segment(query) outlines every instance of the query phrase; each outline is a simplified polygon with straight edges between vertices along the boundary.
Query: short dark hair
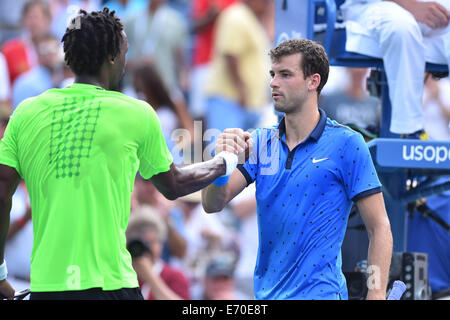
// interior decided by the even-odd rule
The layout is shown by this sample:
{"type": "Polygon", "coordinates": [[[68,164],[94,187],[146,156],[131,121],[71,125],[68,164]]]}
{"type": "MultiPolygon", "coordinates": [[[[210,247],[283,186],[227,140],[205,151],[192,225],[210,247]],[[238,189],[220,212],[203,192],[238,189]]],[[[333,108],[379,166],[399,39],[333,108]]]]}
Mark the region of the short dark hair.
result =
{"type": "Polygon", "coordinates": [[[283,57],[299,53],[302,55],[301,64],[300,66],[304,74],[305,78],[313,74],[318,73],[321,78],[320,83],[317,89],[319,95],[327,81],[329,72],[329,63],[327,55],[322,45],[316,42],[306,39],[290,39],[282,42],[276,47],[270,50],[269,54],[273,62],[277,62],[283,57]]]}
{"type": "Polygon", "coordinates": [[[66,63],[75,74],[99,75],[98,74],[102,65],[109,55],[115,57],[119,54],[122,37],[121,33],[123,29],[123,25],[120,20],[115,15],[115,11],[110,11],[106,7],[101,11],[94,11],[88,14],[85,10],[80,10],[79,15],[72,20],[62,39],[64,46],[65,59],[66,63]]]}

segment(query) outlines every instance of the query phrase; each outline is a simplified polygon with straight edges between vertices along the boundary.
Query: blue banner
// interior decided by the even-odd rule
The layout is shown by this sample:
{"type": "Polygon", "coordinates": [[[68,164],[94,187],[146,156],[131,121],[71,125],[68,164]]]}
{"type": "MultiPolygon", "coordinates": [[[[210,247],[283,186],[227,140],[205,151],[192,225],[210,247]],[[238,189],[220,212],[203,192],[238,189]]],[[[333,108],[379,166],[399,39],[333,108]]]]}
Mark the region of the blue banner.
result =
{"type": "Polygon", "coordinates": [[[378,165],[385,167],[419,168],[430,169],[450,169],[450,142],[442,141],[425,141],[417,140],[395,139],[377,139],[373,141],[377,145],[376,160],[378,165]]]}

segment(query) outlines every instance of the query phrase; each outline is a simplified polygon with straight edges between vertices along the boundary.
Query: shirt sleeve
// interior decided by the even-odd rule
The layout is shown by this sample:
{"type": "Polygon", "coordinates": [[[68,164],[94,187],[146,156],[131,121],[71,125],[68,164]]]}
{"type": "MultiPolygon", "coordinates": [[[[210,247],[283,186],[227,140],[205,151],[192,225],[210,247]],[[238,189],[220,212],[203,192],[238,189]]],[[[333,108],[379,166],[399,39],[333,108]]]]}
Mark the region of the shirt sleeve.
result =
{"type": "Polygon", "coordinates": [[[148,179],[157,174],[169,171],[171,165],[173,161],[172,155],[169,150],[163,135],[160,122],[153,108],[147,104],[146,107],[146,123],[147,129],[142,142],[138,150],[138,156],[140,160],[139,172],[144,179],[148,179]]]}
{"type": "Polygon", "coordinates": [[[361,134],[352,134],[347,143],[345,155],[342,161],[341,172],[343,179],[344,186],[348,198],[355,202],[369,195],[381,192],[381,185],[369,150],[361,134]]]}

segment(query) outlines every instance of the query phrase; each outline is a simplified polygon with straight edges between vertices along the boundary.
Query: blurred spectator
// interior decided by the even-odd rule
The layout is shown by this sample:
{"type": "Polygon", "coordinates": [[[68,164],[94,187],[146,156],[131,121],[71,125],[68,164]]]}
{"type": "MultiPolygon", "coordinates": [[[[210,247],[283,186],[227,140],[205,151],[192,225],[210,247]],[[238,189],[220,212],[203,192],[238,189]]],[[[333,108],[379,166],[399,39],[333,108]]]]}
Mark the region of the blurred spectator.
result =
{"type": "Polygon", "coordinates": [[[163,244],[166,240],[167,230],[164,223],[157,213],[147,206],[133,211],[130,216],[129,225],[127,229],[127,237],[128,241],[138,239],[144,243],[147,247],[148,251],[142,255],[137,257],[133,257],[133,266],[138,276],[142,293],[145,299],[150,300],[169,300],[190,299],[188,280],[181,270],[176,269],[161,259],[163,244]]]}
{"type": "MultiPolygon", "coordinates": [[[[133,83],[134,89],[138,97],[147,102],[154,108],[160,120],[163,134],[169,149],[172,151],[174,158],[174,163],[178,164],[178,160],[177,150],[174,149],[175,144],[171,137],[174,130],[182,127],[188,130],[191,138],[194,134],[193,121],[187,109],[183,96],[179,96],[173,99],[170,94],[158,73],[155,66],[149,61],[144,61],[136,64],[133,74],[133,83]]],[[[189,143],[192,141],[183,141],[183,143],[189,143]]]]}
{"type": "Polygon", "coordinates": [[[11,93],[10,92],[10,86],[9,73],[5,58],[4,57],[2,53],[0,51],[0,107],[2,110],[11,111],[10,103],[9,102],[11,93]]]}
{"type": "Polygon", "coordinates": [[[169,0],[168,2],[170,6],[179,12],[184,16],[182,17],[188,17],[191,4],[191,0],[169,0]]]}
{"type": "Polygon", "coordinates": [[[334,66],[330,66],[329,73],[329,75],[326,86],[324,86],[323,90],[322,88],[321,95],[327,95],[337,92],[335,91],[340,91],[344,88],[348,87],[349,79],[349,74],[346,67],[334,66]]]}
{"type": "Polygon", "coordinates": [[[100,6],[100,0],[50,0],[51,5],[51,9],[53,17],[51,28],[52,33],[60,40],[61,40],[71,19],[78,14],[79,10],[82,9],[88,12],[101,9],[100,6]]]}
{"type": "Polygon", "coordinates": [[[450,82],[449,78],[444,78],[440,80],[436,80],[432,76],[428,75],[425,85],[424,92],[424,101],[423,105],[424,113],[424,119],[425,129],[430,139],[435,140],[443,140],[450,141],[450,130],[449,126],[450,120],[450,82]]]}
{"type": "Polygon", "coordinates": [[[226,250],[237,251],[235,234],[228,228],[226,228],[217,215],[209,215],[204,212],[201,203],[201,196],[200,191],[196,193],[182,197],[177,200],[178,206],[181,210],[183,214],[185,235],[187,243],[187,251],[185,257],[178,262],[180,267],[187,272],[191,283],[191,292],[194,296],[198,296],[201,289],[201,283],[207,261],[212,254],[226,250]]]}
{"type": "Polygon", "coordinates": [[[191,31],[193,35],[193,47],[191,73],[190,88],[190,101],[189,105],[191,113],[194,118],[200,118],[204,116],[206,109],[206,98],[204,88],[207,80],[207,76],[211,60],[215,29],[216,20],[221,11],[230,5],[241,0],[194,0],[192,6],[191,21],[191,31]]]}
{"type": "Polygon", "coordinates": [[[58,39],[54,36],[50,34],[45,34],[37,38],[35,41],[39,64],[17,78],[13,86],[12,95],[12,102],[14,110],[18,105],[18,104],[27,98],[38,95],[51,88],[59,87],[64,79],[64,61],[62,47],[58,39]]]}
{"type": "Polygon", "coordinates": [[[203,294],[200,298],[202,300],[250,300],[251,298],[241,293],[236,287],[236,280],[234,276],[235,266],[234,257],[224,252],[212,257],[206,266],[206,270],[205,270],[203,294]]]}
{"type": "Polygon", "coordinates": [[[268,85],[270,64],[268,53],[270,46],[270,40],[261,20],[271,0],[244,0],[229,7],[222,12],[217,21],[213,55],[211,68],[206,87],[208,99],[208,105],[206,119],[208,127],[223,130],[230,127],[246,129],[255,128],[260,116],[261,109],[269,104],[270,91],[268,85]]]}
{"type": "Polygon", "coordinates": [[[9,40],[3,45],[2,50],[3,53],[7,62],[10,78],[10,83],[13,84],[16,78],[23,73],[29,70],[33,67],[37,65],[38,61],[37,55],[35,49],[37,39],[49,32],[50,26],[52,19],[50,9],[47,2],[43,0],[29,0],[24,6],[22,12],[22,17],[23,33],[21,37],[9,40]]]}
{"type": "Polygon", "coordinates": [[[381,113],[381,104],[379,99],[369,95],[366,89],[366,81],[368,74],[368,69],[362,68],[347,68],[346,70],[349,75],[349,82],[343,90],[326,95],[322,95],[320,98],[319,106],[325,111],[328,117],[344,125],[348,125],[361,132],[362,130],[366,131],[369,135],[377,135],[379,130],[380,117],[381,113]]]}
{"type": "Polygon", "coordinates": [[[14,1],[0,1],[0,44],[10,39],[20,36],[21,32],[21,28],[22,10],[27,0],[16,0],[14,1]]]}
{"type": "Polygon", "coordinates": [[[137,203],[133,205],[133,210],[138,210],[142,208],[151,208],[161,217],[165,224],[165,228],[167,229],[167,235],[166,240],[163,244],[163,251],[162,255],[164,260],[168,262],[171,260],[171,257],[184,258],[186,251],[187,244],[184,235],[183,217],[181,212],[177,212],[174,206],[174,202],[167,200],[153,185],[150,181],[143,179],[138,175],[135,181],[135,185],[133,193],[137,201],[137,203]]]}
{"type": "Polygon", "coordinates": [[[186,57],[188,34],[187,23],[182,15],[167,4],[167,0],[151,0],[146,10],[143,10],[138,14],[125,23],[125,31],[127,34],[129,43],[128,60],[128,64],[129,68],[133,69],[135,62],[143,57],[150,57],[152,60],[166,87],[172,96],[178,91],[177,95],[187,90],[188,74],[188,69],[186,57]]]}

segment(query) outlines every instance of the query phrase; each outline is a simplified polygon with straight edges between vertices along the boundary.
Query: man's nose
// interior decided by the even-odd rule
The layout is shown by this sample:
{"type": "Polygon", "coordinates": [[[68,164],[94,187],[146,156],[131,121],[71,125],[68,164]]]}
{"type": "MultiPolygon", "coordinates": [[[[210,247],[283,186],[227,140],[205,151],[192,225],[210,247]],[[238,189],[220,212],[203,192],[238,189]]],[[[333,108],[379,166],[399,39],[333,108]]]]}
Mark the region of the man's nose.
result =
{"type": "Polygon", "coordinates": [[[270,87],[273,88],[279,87],[278,81],[275,75],[271,80],[270,83],[270,87]]]}

